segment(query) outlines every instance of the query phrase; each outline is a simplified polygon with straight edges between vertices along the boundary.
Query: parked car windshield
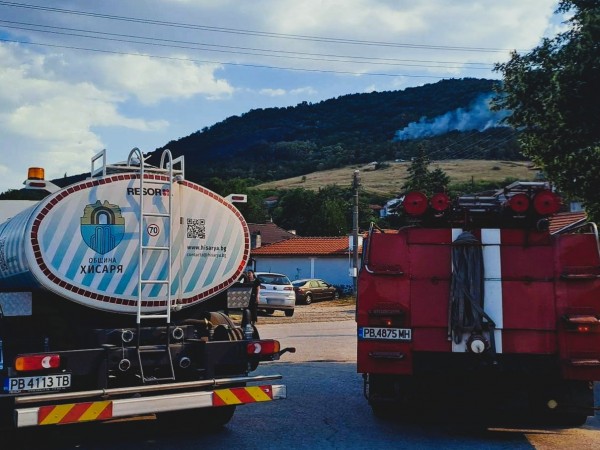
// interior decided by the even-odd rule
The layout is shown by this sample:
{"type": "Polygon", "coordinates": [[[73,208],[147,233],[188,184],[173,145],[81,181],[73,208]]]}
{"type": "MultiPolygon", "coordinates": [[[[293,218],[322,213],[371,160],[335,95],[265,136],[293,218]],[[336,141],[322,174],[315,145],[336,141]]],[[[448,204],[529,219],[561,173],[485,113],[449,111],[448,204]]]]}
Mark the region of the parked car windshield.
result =
{"type": "Polygon", "coordinates": [[[287,276],[282,275],[270,274],[261,274],[256,276],[261,283],[267,284],[278,285],[290,285],[291,283],[287,276]]]}

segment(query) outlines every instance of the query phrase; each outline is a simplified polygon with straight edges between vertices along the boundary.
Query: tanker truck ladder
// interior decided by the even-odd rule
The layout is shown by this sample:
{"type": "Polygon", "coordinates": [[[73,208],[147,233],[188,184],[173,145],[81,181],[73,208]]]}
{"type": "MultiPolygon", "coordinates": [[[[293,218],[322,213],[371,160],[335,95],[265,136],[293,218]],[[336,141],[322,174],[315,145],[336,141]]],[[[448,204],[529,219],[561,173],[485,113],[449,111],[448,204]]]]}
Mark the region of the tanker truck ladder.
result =
{"type": "Polygon", "coordinates": [[[140,168],[139,227],[139,269],[138,274],[137,325],[137,351],[141,378],[144,384],[170,380],[175,380],[175,376],[170,347],[171,339],[171,310],[175,306],[171,291],[172,281],[172,241],[173,229],[172,225],[173,173],[173,160],[170,150],[164,150],[159,169],[152,168],[147,170],[168,176],[168,181],[156,179],[152,177],[146,178],[143,156],[140,150],[135,148],[131,151],[128,161],[135,155],[139,158],[140,168]],[[144,192],[147,185],[159,185],[163,189],[168,188],[167,212],[159,212],[146,207],[144,200],[144,192]],[[147,311],[142,308],[144,302],[143,295],[144,288],[150,285],[161,285],[160,293],[166,291],[166,299],[164,310],[147,311]],[[166,334],[159,333],[160,342],[151,344],[141,341],[142,321],[149,320],[164,320],[166,328],[166,334]],[[150,219],[159,219],[163,225],[163,229],[169,228],[162,245],[144,245],[144,238],[150,219]],[[166,278],[158,279],[144,276],[145,271],[151,274],[152,270],[146,270],[152,253],[162,253],[167,255],[160,259],[168,261],[166,278]],[[145,373],[144,369],[150,365],[156,366],[156,360],[167,360],[169,367],[167,373],[150,375],[145,373]]]}

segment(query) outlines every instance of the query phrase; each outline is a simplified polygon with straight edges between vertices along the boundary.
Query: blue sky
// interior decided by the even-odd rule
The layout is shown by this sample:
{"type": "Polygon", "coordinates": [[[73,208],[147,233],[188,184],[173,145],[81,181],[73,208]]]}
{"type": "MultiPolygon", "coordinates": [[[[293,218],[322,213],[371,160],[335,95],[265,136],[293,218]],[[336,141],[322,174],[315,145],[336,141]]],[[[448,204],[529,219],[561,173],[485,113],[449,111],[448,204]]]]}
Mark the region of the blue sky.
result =
{"type": "Polygon", "coordinates": [[[561,30],[563,18],[554,14],[558,2],[553,0],[411,0],[141,0],[56,0],[0,1],[0,191],[21,187],[28,167],[43,166],[48,179],[89,171],[91,156],[105,148],[110,162],[122,161],[134,146],[146,153],[230,117],[258,108],[293,106],[304,101],[313,103],[347,94],[405,89],[452,77],[499,78],[492,70],[494,63],[507,61],[511,50],[525,52],[539,44],[543,37],[553,37],[561,30]]]}

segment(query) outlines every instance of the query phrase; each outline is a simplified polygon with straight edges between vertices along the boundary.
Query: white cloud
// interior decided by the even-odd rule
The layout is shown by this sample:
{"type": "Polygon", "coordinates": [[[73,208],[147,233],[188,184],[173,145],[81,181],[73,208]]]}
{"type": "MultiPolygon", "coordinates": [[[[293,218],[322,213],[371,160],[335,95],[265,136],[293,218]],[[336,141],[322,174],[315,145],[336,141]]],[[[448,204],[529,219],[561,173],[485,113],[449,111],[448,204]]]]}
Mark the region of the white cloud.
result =
{"type": "Polygon", "coordinates": [[[216,79],[214,73],[221,66],[214,64],[199,65],[183,56],[173,56],[168,59],[154,59],[146,56],[136,55],[119,55],[104,57],[95,64],[103,73],[105,82],[110,87],[134,96],[142,103],[148,105],[157,103],[164,100],[171,100],[188,99],[197,95],[203,95],[209,98],[218,98],[231,95],[234,89],[227,81],[216,79]]]}
{"type": "Polygon", "coordinates": [[[278,97],[286,95],[287,92],[283,89],[279,89],[265,88],[267,89],[262,89],[258,92],[262,95],[264,95],[272,97],[278,97]]]}
{"type": "Polygon", "coordinates": [[[114,127],[145,131],[153,131],[165,128],[169,123],[164,120],[149,120],[124,116],[117,111],[124,97],[107,90],[103,90],[88,82],[54,78],[53,74],[48,72],[47,61],[43,56],[30,53],[15,46],[0,45],[0,58],[11,63],[0,67],[0,85],[10,87],[9,89],[0,89],[0,149],[3,159],[0,169],[0,193],[10,188],[19,188],[25,176],[24,166],[44,165],[48,179],[61,176],[65,173],[74,174],[89,170],[91,155],[103,147],[103,140],[97,131],[98,127],[114,127]]]}
{"type": "Polygon", "coordinates": [[[317,94],[317,90],[311,87],[302,87],[290,90],[290,94],[297,96],[309,96],[317,94]]]}
{"type": "MultiPolygon", "coordinates": [[[[486,0],[461,1],[451,0],[429,0],[422,2],[403,0],[392,1],[382,0],[307,0],[302,2],[281,1],[274,4],[268,1],[259,2],[259,7],[248,8],[243,11],[250,15],[257,14],[253,21],[257,21],[255,28],[272,30],[284,34],[338,38],[346,40],[345,44],[309,40],[271,40],[271,45],[291,51],[307,51],[339,56],[346,55],[410,60],[455,62],[459,64],[441,64],[441,68],[410,67],[408,60],[402,65],[360,65],[356,62],[351,71],[360,72],[367,68],[372,72],[390,71],[398,73],[433,72],[447,76],[459,75],[463,69],[460,64],[466,62],[482,62],[490,65],[499,60],[505,60],[512,49],[527,50],[537,45],[544,34],[557,4],[557,0],[538,0],[534,2],[525,2],[521,0],[505,0],[501,2],[486,0]],[[500,52],[475,50],[476,48],[505,50],[500,52]],[[358,45],[357,41],[370,41],[372,45],[358,45]],[[264,15],[262,25],[258,14],[264,15]],[[447,47],[462,47],[462,50],[447,47]]],[[[294,61],[295,66],[315,67],[319,65],[312,60],[294,61]]],[[[339,70],[348,69],[348,64],[330,63],[331,68],[339,70]]],[[[489,76],[490,70],[478,72],[484,77],[489,76]]]]}
{"type": "Polygon", "coordinates": [[[351,93],[403,89],[451,77],[498,78],[491,65],[506,60],[509,51],[483,51],[487,49],[528,49],[537,45],[541,38],[564,28],[553,14],[559,0],[470,0],[430,0],[418,2],[411,0],[255,0],[251,2],[202,0],[147,0],[143,12],[135,3],[118,0],[78,3],[76,9],[67,0],[51,0],[53,6],[121,17],[139,18],[191,25],[184,27],[57,13],[0,5],[3,20],[77,29],[113,33],[115,39],[96,39],[0,27],[1,36],[44,44],[40,46],[0,43],[0,154],[0,191],[20,186],[26,166],[47,163],[47,177],[89,169],[89,155],[108,144],[128,146],[131,141],[157,147],[228,117],[251,109],[294,104],[304,100],[317,101],[351,93]],[[345,43],[311,39],[307,37],[337,38],[345,43]],[[196,44],[221,46],[210,52],[196,44]],[[487,64],[483,70],[470,68],[474,62],[487,64]],[[240,30],[274,33],[270,35],[245,33],[240,30]],[[297,69],[293,71],[268,69],[263,66],[297,69]],[[306,38],[285,39],[283,35],[300,35],[306,38]],[[384,76],[367,76],[367,72],[388,74],[384,76]],[[97,51],[76,50],[72,47],[93,49],[97,51]],[[142,54],[162,56],[154,59],[142,54]]]}
{"type": "Polygon", "coordinates": [[[258,91],[259,94],[270,97],[281,97],[289,95],[295,97],[301,96],[306,97],[311,96],[317,94],[317,90],[309,86],[305,86],[307,87],[302,87],[288,90],[281,88],[265,88],[258,91]]]}

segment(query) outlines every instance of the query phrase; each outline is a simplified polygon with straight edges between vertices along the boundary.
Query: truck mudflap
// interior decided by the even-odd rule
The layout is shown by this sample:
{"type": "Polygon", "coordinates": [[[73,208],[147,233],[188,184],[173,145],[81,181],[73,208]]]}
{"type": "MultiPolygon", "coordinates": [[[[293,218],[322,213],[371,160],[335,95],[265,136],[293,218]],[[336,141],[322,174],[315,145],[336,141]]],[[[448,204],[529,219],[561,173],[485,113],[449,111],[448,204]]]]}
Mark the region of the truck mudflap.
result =
{"type": "Polygon", "coordinates": [[[160,413],[206,408],[234,406],[253,403],[274,401],[286,398],[286,386],[265,384],[245,387],[245,383],[259,383],[280,379],[282,375],[265,375],[267,376],[239,377],[138,387],[107,389],[89,391],[39,395],[32,395],[15,398],[15,407],[14,424],[17,428],[111,420],[160,413]]]}

